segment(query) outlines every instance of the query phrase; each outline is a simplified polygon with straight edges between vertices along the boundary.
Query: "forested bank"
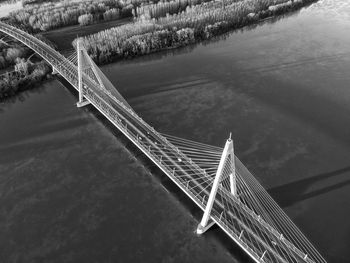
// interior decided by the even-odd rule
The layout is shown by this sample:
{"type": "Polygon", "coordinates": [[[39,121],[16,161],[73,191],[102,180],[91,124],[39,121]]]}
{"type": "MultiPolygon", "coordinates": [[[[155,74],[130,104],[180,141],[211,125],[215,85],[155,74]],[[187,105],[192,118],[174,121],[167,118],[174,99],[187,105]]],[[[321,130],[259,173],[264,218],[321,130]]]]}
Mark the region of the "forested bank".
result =
{"type": "Polygon", "coordinates": [[[132,23],[113,28],[91,35],[82,38],[85,46],[92,57],[98,64],[103,64],[118,60],[142,55],[170,48],[175,48],[208,39],[226,32],[230,30],[240,28],[257,22],[268,17],[272,17],[296,10],[315,1],[316,0],[236,0],[212,1],[208,2],[201,0],[171,0],[139,7],[137,10],[139,17],[132,23]]]}
{"type": "MultiPolygon", "coordinates": [[[[14,95],[18,92],[34,87],[35,84],[46,78],[50,74],[51,70],[48,64],[35,56],[34,60],[32,56],[33,52],[30,49],[20,44],[18,41],[12,40],[6,42],[7,38],[0,34],[0,68],[3,72],[0,76],[0,100],[14,95]]],[[[37,37],[54,48],[54,45],[48,41],[41,35],[37,35],[37,37]]]]}
{"type": "MultiPolygon", "coordinates": [[[[184,46],[220,35],[231,30],[255,23],[266,18],[280,15],[300,8],[316,0],[225,0],[221,1],[199,0],[165,0],[149,4],[146,0],[133,0],[132,11],[136,17],[133,22],[96,33],[82,38],[85,46],[92,57],[99,65],[122,59],[130,58],[171,48],[175,48],[184,46]]],[[[47,76],[49,72],[48,68],[43,62],[35,64],[27,61],[15,60],[17,57],[22,58],[27,55],[26,50],[20,47],[16,48],[4,46],[0,50],[0,69],[16,64],[15,68],[19,68],[18,63],[23,64],[28,63],[26,71],[16,69],[13,73],[6,74],[1,77],[0,92],[2,97],[27,88],[32,84],[47,76]]],[[[114,3],[122,3],[118,0],[89,0],[76,6],[71,2],[64,2],[50,3],[42,5],[45,11],[36,13],[34,17],[25,15],[17,21],[22,25],[27,21],[32,21],[31,26],[35,25],[35,19],[49,10],[51,5],[53,11],[57,12],[57,4],[61,5],[60,14],[56,17],[61,17],[65,8],[75,6],[78,10],[91,4],[95,6],[89,11],[94,10],[106,20],[113,20],[116,8],[111,8],[114,3]],[[95,7],[97,3],[105,3],[95,7]]],[[[87,24],[95,19],[89,14],[74,16],[80,24],[87,24]]],[[[45,24],[37,21],[39,26],[45,24]]]]}
{"type": "Polygon", "coordinates": [[[47,77],[51,70],[49,66],[46,62],[42,61],[41,62],[33,63],[22,58],[23,59],[17,58],[15,66],[15,70],[11,72],[8,72],[4,74],[0,75],[0,100],[3,100],[9,97],[13,96],[17,93],[34,87],[36,83],[40,82],[47,77]]]}

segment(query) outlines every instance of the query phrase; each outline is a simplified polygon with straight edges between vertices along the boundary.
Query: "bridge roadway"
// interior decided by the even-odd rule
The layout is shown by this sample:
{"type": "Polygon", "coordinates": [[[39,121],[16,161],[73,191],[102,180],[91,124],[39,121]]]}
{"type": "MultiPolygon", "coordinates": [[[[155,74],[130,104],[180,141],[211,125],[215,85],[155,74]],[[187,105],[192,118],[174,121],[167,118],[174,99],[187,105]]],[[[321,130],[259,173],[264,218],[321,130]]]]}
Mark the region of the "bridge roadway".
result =
{"type": "MultiPolygon", "coordinates": [[[[166,139],[141,119],[121,98],[100,86],[84,73],[83,78],[83,93],[86,99],[110,121],[165,173],[178,187],[204,211],[209,194],[212,182],[206,173],[166,139]]],[[[279,232],[263,220],[252,210],[229,193],[224,187],[220,186],[211,214],[211,219],[241,247],[256,262],[314,262],[296,247],[283,238],[279,232]],[[229,208],[220,200],[231,199],[234,206],[229,208]]],[[[78,71],[75,65],[68,60],[64,56],[33,36],[7,24],[0,22],[0,30],[25,44],[41,56],[78,91],[78,71]]],[[[238,167],[238,171],[244,171],[238,167]]]]}

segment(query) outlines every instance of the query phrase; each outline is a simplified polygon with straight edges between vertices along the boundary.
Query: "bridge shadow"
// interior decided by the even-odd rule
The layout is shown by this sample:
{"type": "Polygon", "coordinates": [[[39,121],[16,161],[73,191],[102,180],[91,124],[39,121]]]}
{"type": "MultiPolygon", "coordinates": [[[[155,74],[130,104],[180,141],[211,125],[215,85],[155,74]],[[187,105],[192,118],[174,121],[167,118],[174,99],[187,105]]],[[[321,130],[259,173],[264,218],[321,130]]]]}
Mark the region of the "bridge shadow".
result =
{"type": "Polygon", "coordinates": [[[279,186],[272,188],[268,189],[269,194],[274,198],[281,207],[287,207],[304,200],[324,194],[346,186],[350,185],[350,179],[337,183],[330,185],[325,186],[311,191],[307,191],[311,186],[315,184],[326,180],[330,178],[336,177],[344,174],[350,172],[350,166],[337,170],[321,174],[300,180],[279,186]]]}

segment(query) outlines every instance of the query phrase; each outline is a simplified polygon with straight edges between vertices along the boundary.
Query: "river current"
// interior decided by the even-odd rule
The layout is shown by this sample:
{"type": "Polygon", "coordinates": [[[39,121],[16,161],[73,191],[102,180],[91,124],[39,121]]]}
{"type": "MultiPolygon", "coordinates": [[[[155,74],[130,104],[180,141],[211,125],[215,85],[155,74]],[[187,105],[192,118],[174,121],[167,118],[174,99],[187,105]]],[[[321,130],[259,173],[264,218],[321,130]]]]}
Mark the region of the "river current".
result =
{"type": "MultiPolygon", "coordinates": [[[[161,132],[222,147],[231,131],[237,155],[330,263],[349,263],[350,229],[350,87],[350,3],[346,0],[336,1],[324,0],[292,14],[231,33],[217,39],[182,49],[163,52],[105,66],[101,68],[140,116],[161,132]]],[[[76,93],[57,78],[44,83],[34,90],[21,94],[13,100],[0,105],[0,262],[241,262],[251,262],[217,227],[198,237],[194,232],[201,214],[175,186],[102,117],[90,107],[79,109],[75,107],[76,93]]]]}

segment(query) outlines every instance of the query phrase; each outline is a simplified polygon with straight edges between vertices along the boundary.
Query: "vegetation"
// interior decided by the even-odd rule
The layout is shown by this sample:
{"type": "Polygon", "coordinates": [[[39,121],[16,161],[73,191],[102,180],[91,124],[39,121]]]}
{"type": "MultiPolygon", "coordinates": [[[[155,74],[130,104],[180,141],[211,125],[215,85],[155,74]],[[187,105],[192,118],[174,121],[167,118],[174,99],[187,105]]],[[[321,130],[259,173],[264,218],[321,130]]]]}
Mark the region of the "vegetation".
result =
{"type": "Polygon", "coordinates": [[[93,15],[89,13],[90,14],[84,14],[78,17],[78,23],[83,26],[87,25],[92,24],[94,19],[93,20],[93,15]]]}
{"type": "Polygon", "coordinates": [[[19,2],[21,0],[0,0],[0,5],[3,4],[7,4],[19,2]]]}
{"type": "Polygon", "coordinates": [[[29,50],[16,44],[17,45],[11,45],[11,46],[4,42],[0,42],[0,69],[3,69],[15,64],[15,62],[17,58],[21,58],[27,56],[29,52],[29,50]]]}
{"type": "Polygon", "coordinates": [[[119,9],[113,8],[114,9],[107,10],[103,15],[103,19],[106,21],[115,20],[120,18],[121,16],[121,11],[119,9]]]}
{"type": "Polygon", "coordinates": [[[168,48],[174,48],[210,38],[228,31],[228,30],[237,28],[254,23],[264,18],[293,10],[303,6],[314,1],[314,0],[229,0],[222,2],[213,1],[209,2],[204,1],[196,5],[201,0],[175,0],[167,2],[161,2],[137,9],[140,15],[133,23],[124,25],[106,30],[100,32],[83,38],[84,45],[95,61],[101,64],[120,59],[146,54],[168,48]],[[186,10],[176,14],[176,10],[180,11],[186,6],[186,10]]]}
{"type": "Polygon", "coordinates": [[[38,4],[25,5],[23,9],[12,12],[9,16],[10,21],[15,24],[26,27],[26,29],[32,32],[47,31],[52,29],[71,25],[75,25],[79,23],[83,25],[91,23],[93,21],[97,21],[105,19],[109,20],[113,18],[132,16],[132,5],[127,4],[121,0],[88,0],[72,1],[64,0],[66,1],[54,2],[50,2],[38,4]]]}
{"type": "MultiPolygon", "coordinates": [[[[153,4],[143,4],[136,8],[136,9],[138,16],[142,16],[143,15],[147,16],[151,18],[158,18],[170,14],[170,15],[178,13],[185,11],[188,6],[190,6],[197,5],[202,3],[212,1],[210,0],[174,0],[170,1],[163,1],[153,4]]],[[[239,0],[235,0],[234,2],[241,1],[239,0]]]]}
{"type": "Polygon", "coordinates": [[[15,71],[10,73],[6,73],[0,76],[0,98],[1,100],[14,95],[18,92],[33,87],[33,85],[39,82],[44,79],[51,70],[49,66],[44,62],[39,62],[34,64],[24,59],[19,58],[16,60],[15,71]]]}
{"type": "MultiPolygon", "coordinates": [[[[41,61],[34,63],[30,61],[25,59],[27,57],[32,53],[28,48],[24,47],[17,41],[12,41],[8,43],[0,40],[0,69],[4,69],[5,73],[0,75],[0,100],[13,95],[19,91],[25,90],[32,87],[35,83],[39,82],[46,77],[51,70],[49,66],[45,62],[41,61]],[[15,66],[12,68],[9,66],[15,66]]],[[[37,35],[37,37],[48,44],[54,48],[56,48],[41,35],[37,35]]]]}

